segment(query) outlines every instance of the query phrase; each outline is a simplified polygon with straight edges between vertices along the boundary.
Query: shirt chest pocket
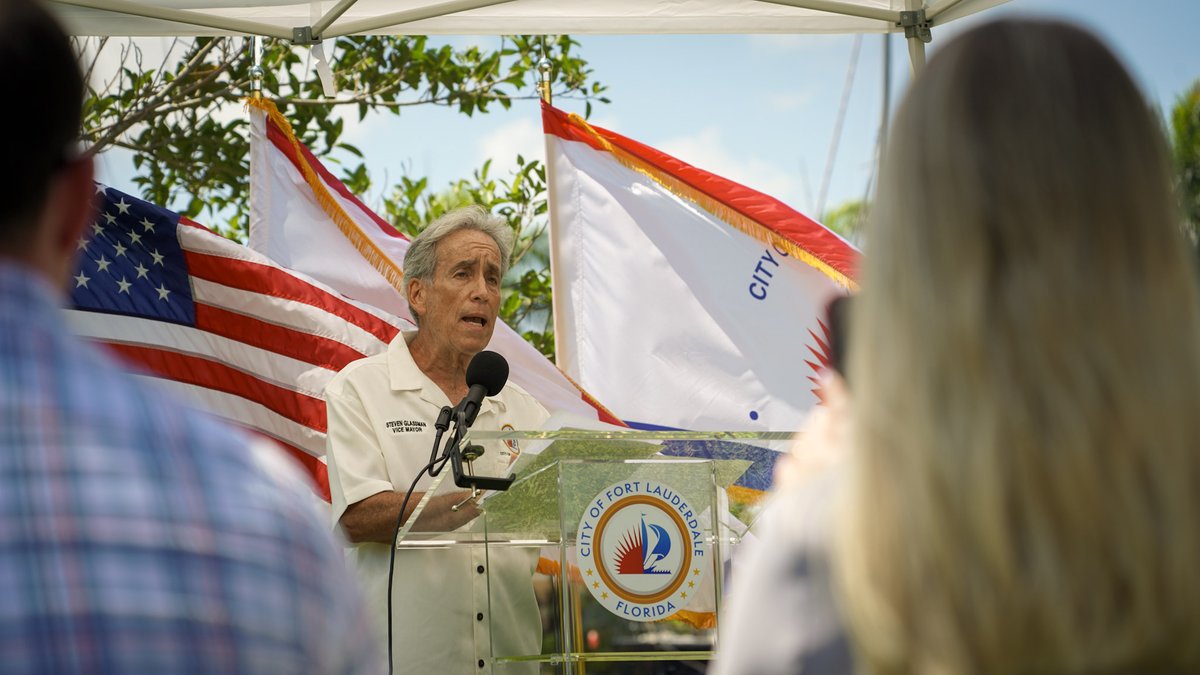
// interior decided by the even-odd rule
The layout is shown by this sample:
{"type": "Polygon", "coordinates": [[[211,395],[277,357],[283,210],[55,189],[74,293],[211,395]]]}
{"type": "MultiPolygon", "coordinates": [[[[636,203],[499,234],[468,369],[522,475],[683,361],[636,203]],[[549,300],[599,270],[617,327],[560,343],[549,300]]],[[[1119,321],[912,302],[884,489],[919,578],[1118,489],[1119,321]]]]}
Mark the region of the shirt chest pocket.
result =
{"type": "MultiPolygon", "coordinates": [[[[407,418],[399,418],[387,421],[376,431],[388,475],[388,479],[398,491],[406,490],[416,476],[429,461],[436,432],[432,422],[407,418]]],[[[427,484],[429,478],[425,475],[418,484],[418,489],[427,484]]]]}

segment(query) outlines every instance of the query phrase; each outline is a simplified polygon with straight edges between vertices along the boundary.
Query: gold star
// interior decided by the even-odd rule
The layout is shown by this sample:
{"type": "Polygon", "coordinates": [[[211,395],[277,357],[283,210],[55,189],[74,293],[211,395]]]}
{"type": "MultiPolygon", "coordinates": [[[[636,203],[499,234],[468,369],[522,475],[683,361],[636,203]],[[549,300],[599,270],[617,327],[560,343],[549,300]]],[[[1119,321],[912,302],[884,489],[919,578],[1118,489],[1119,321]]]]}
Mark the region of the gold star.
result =
{"type": "Polygon", "coordinates": [[[608,595],[605,591],[605,593],[602,593],[602,599],[608,599],[608,595]]]}
{"type": "Polygon", "coordinates": [[[694,587],[695,583],[693,581],[689,581],[688,584],[689,588],[694,587]]]}
{"type": "Polygon", "coordinates": [[[587,568],[586,573],[588,576],[592,576],[593,575],[593,571],[592,569],[588,569],[587,568]]]}
{"type": "Polygon", "coordinates": [[[600,585],[599,582],[593,582],[593,588],[594,588],[598,589],[600,585]]]}
{"type": "Polygon", "coordinates": [[[693,569],[693,575],[698,575],[700,574],[700,570],[698,569],[693,569]]]}
{"type": "Polygon", "coordinates": [[[686,592],[682,592],[681,594],[681,598],[685,599],[687,598],[687,594],[686,592]]]}

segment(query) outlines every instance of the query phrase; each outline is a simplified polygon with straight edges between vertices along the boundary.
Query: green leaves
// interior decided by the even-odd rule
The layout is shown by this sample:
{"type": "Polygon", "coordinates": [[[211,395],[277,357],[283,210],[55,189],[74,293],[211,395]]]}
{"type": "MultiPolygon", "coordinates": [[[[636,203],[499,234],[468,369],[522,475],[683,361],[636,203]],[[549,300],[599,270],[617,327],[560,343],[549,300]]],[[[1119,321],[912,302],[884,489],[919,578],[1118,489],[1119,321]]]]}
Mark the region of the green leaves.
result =
{"type": "Polygon", "coordinates": [[[868,202],[863,200],[851,200],[833,207],[821,215],[821,222],[828,228],[856,245],[861,245],[865,230],[866,220],[870,206],[868,202]]]}
{"type": "Polygon", "coordinates": [[[517,166],[505,178],[497,179],[491,175],[491,160],[486,161],[469,179],[461,179],[438,191],[429,190],[427,179],[402,177],[401,181],[384,200],[385,215],[402,232],[411,237],[419,233],[427,223],[452,209],[471,204],[478,204],[494,214],[505,218],[513,229],[516,241],[509,271],[504,282],[500,317],[549,358],[553,358],[554,350],[547,228],[546,172],[543,163],[517,155],[517,166]]]}
{"type": "MultiPolygon", "coordinates": [[[[97,38],[75,39],[90,80],[82,134],[93,153],[117,146],[131,151],[138,175],[134,180],[145,199],[177,208],[235,238],[244,238],[248,217],[248,122],[241,100],[249,94],[252,56],[248,37],[176,39],[163,54],[148,59],[139,42],[97,38]]],[[[426,37],[353,36],[328,43],[331,66],[339,92],[335,98],[325,98],[306,49],[275,40],[265,40],[263,93],[274,100],[299,137],[320,158],[338,148],[361,160],[363,152],[339,140],[344,132],[343,118],[335,113],[337,106],[352,106],[360,120],[371,114],[398,114],[408,106],[437,105],[455,109],[467,116],[484,113],[495,103],[507,108],[515,98],[536,99],[537,67],[544,47],[557,57],[553,87],[556,97],[599,100],[605,86],[593,80],[586,62],[573,53],[578,44],[568,36],[547,37],[513,36],[495,38],[495,49],[434,44],[426,37]]],[[[363,163],[343,165],[341,177],[353,191],[363,194],[373,185],[363,163]]],[[[402,176],[398,188],[409,204],[413,189],[426,190],[423,178],[402,176]]],[[[437,199],[437,209],[473,197],[470,191],[451,187],[456,194],[437,199]]],[[[396,214],[401,228],[415,226],[425,213],[409,212],[396,214]]],[[[520,190],[515,196],[537,196],[520,190]]]]}
{"type": "MultiPolygon", "coordinates": [[[[249,124],[241,99],[249,94],[252,57],[249,38],[177,39],[156,63],[148,63],[138,43],[95,39],[76,40],[89,76],[83,133],[92,154],[115,146],[131,150],[138,175],[133,179],[145,199],[174,208],[241,242],[247,238],[249,181],[249,124]],[[114,59],[119,65],[102,73],[104,64],[114,59]]],[[[592,101],[607,102],[604,85],[594,80],[586,61],[576,54],[578,43],[569,36],[497,36],[494,50],[474,45],[458,50],[447,44],[433,45],[427,37],[353,36],[327,45],[339,95],[326,99],[305,50],[280,41],[265,41],[263,94],[274,100],[300,140],[327,163],[340,169],[339,177],[351,191],[363,196],[373,187],[364,162],[341,161],[329,156],[334,149],[362,161],[363,151],[342,141],[344,119],[335,113],[337,106],[351,106],[361,120],[370,114],[399,114],[408,106],[437,105],[455,109],[467,117],[486,113],[494,103],[508,109],[515,99],[537,99],[538,63],[548,54],[553,56],[552,89],[554,97],[583,99],[590,115],[592,101]]],[[[500,316],[547,356],[554,356],[550,279],[548,268],[546,174],[542,163],[519,156],[513,173],[497,180],[489,160],[468,177],[433,192],[425,177],[404,175],[384,194],[384,212],[400,231],[413,237],[429,221],[456,207],[475,203],[508,220],[516,235],[516,246],[505,286],[500,316]]]]}
{"type": "Polygon", "coordinates": [[[1194,239],[1200,227],[1200,79],[1178,98],[1171,114],[1172,148],[1177,171],[1178,191],[1186,222],[1190,229],[1194,239]]]}

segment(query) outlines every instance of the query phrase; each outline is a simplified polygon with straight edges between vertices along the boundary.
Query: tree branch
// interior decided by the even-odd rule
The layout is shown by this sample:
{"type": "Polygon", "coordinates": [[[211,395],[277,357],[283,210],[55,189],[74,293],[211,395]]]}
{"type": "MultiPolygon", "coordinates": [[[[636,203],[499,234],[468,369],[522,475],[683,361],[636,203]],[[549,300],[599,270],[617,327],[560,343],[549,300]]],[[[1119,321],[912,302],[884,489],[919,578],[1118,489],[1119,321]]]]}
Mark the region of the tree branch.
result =
{"type": "MultiPolygon", "coordinates": [[[[85,84],[90,83],[101,53],[109,40],[109,36],[102,36],[97,42],[96,49],[92,56],[84,74],[84,80],[85,84]]],[[[72,38],[76,43],[80,58],[84,56],[88,39],[72,38]]]]}
{"type": "MultiPolygon", "coordinates": [[[[366,102],[372,107],[390,108],[392,109],[431,104],[445,104],[451,101],[451,96],[443,96],[423,98],[411,101],[372,101],[365,95],[358,95],[344,99],[332,98],[281,98],[277,100],[299,106],[314,106],[354,104],[366,102]]],[[[491,101],[504,100],[536,100],[540,98],[539,94],[505,95],[489,95],[485,92],[493,87],[490,86],[466,92],[470,95],[479,96],[491,101]]],[[[565,92],[554,92],[554,97],[571,100],[582,100],[587,97],[569,94],[565,92]]]]}
{"type": "Polygon", "coordinates": [[[106,132],[86,151],[85,155],[90,157],[111,144],[122,134],[130,128],[152,116],[165,101],[167,97],[178,84],[189,76],[223,38],[215,38],[200,48],[197,52],[180,71],[175,78],[143,104],[141,108],[122,117],[107,128],[106,132]]]}

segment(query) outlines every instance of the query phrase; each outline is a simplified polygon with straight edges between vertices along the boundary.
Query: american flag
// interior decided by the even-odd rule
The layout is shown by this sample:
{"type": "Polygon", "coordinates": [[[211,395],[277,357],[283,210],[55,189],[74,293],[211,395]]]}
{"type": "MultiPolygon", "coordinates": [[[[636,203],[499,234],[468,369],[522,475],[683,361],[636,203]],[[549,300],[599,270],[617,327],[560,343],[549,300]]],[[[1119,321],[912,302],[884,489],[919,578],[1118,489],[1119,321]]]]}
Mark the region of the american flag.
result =
{"type": "Polygon", "coordinates": [[[238,425],[275,439],[294,455],[313,478],[319,494],[328,500],[328,482],[324,460],[326,419],[323,391],[330,378],[351,361],[382,352],[397,332],[411,324],[374,308],[350,301],[320,283],[281,267],[257,252],[218,235],[180,215],[118,191],[97,184],[100,203],[94,223],[78,243],[80,258],[72,286],[70,318],[74,330],[115,350],[142,376],[156,379],[185,398],[238,425]]]}

